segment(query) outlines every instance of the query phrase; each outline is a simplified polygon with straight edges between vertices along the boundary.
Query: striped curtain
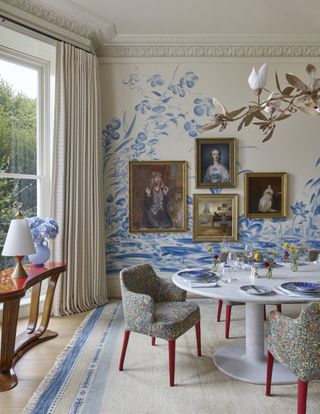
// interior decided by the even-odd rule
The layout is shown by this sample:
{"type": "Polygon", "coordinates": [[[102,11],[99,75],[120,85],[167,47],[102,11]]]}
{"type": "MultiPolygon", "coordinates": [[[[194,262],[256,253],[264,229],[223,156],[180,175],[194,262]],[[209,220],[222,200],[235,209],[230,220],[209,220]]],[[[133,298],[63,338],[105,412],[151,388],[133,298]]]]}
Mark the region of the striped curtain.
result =
{"type": "Polygon", "coordinates": [[[52,247],[53,261],[66,261],[68,269],[66,273],[61,275],[55,296],[52,312],[56,315],[68,315],[89,310],[107,302],[107,281],[105,271],[103,190],[102,159],[102,138],[101,131],[98,62],[96,56],[63,42],[58,42],[57,49],[55,117],[54,128],[52,194],[52,216],[59,222],[60,232],[52,247]]]}

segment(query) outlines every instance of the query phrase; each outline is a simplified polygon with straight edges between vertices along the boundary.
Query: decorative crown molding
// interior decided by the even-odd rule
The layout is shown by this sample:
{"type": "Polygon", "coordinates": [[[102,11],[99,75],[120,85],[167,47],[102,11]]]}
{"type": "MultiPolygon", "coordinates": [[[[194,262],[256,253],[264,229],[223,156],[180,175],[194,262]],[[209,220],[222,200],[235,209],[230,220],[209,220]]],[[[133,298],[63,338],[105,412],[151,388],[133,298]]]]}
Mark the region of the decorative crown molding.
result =
{"type": "Polygon", "coordinates": [[[93,50],[111,40],[116,34],[115,27],[113,23],[68,0],[55,0],[53,8],[50,2],[35,0],[0,0],[0,11],[3,16],[29,27],[37,30],[54,37],[74,44],[88,50],[93,50]]]}
{"type": "Polygon", "coordinates": [[[217,36],[213,35],[163,36],[152,36],[118,35],[110,42],[103,45],[103,47],[99,47],[99,56],[110,58],[203,58],[240,58],[265,57],[269,58],[306,57],[320,57],[320,37],[314,37],[274,36],[270,35],[260,36],[217,36]]]}

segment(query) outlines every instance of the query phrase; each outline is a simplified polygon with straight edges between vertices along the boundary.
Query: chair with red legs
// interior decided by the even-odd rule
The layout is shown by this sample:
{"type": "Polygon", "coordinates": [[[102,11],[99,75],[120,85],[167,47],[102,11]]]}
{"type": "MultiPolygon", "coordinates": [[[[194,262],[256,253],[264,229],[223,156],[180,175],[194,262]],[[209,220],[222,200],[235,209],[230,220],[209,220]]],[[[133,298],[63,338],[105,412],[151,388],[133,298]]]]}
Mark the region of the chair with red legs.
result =
{"type": "Polygon", "coordinates": [[[155,345],[155,339],[158,337],[168,341],[169,360],[169,380],[170,386],[174,386],[175,366],[175,352],[176,340],[183,334],[195,325],[197,348],[197,354],[201,357],[200,318],[200,311],[199,306],[194,303],[185,301],[186,297],[186,292],[174,285],[171,281],[164,279],[158,277],[151,266],[147,264],[133,266],[125,269],[120,272],[120,277],[125,323],[125,330],[123,344],[119,366],[119,371],[123,370],[124,361],[129,338],[131,332],[141,333],[152,337],[152,345],[155,345]]]}
{"type": "Polygon", "coordinates": [[[304,306],[298,318],[294,319],[288,317],[276,311],[271,311],[269,319],[268,346],[267,367],[266,394],[269,397],[271,393],[272,371],[274,358],[289,371],[297,377],[298,385],[297,408],[297,414],[306,414],[308,381],[320,379],[320,359],[319,355],[320,333],[320,302],[312,302],[304,306]]]}
{"type": "MultiPolygon", "coordinates": [[[[225,338],[229,340],[229,332],[230,328],[231,314],[232,306],[243,305],[245,304],[241,302],[235,302],[227,301],[226,304],[226,309],[225,330],[225,338]]],[[[223,303],[223,299],[218,299],[217,319],[217,323],[221,321],[221,315],[223,303]]],[[[282,311],[281,304],[277,304],[276,306],[278,311],[280,312],[282,311]]],[[[264,318],[266,321],[266,311],[264,308],[264,318]]]]}

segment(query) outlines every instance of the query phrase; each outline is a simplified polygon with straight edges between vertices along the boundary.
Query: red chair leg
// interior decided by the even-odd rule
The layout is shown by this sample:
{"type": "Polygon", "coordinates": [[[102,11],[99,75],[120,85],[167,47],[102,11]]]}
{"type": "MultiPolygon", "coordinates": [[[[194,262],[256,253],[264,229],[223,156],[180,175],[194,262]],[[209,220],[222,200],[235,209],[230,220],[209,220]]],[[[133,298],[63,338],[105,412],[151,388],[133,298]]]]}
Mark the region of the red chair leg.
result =
{"type": "Polygon", "coordinates": [[[231,316],[231,310],[232,306],[229,304],[227,304],[226,307],[226,313],[225,330],[225,338],[228,339],[229,337],[230,322],[231,316]]]}
{"type": "Polygon", "coordinates": [[[267,367],[266,386],[266,395],[269,396],[271,395],[271,388],[272,374],[274,358],[270,351],[268,351],[267,358],[267,367]]]}
{"type": "Polygon", "coordinates": [[[152,337],[152,346],[155,346],[156,341],[156,337],[152,337]]]}
{"type": "Polygon", "coordinates": [[[221,314],[223,303],[224,302],[220,299],[218,299],[218,303],[217,318],[217,322],[220,322],[221,318],[221,314]]]}
{"type": "Polygon", "coordinates": [[[264,320],[265,322],[267,318],[266,317],[266,305],[264,305],[264,320]]]}
{"type": "Polygon", "coordinates": [[[198,321],[195,326],[196,334],[197,348],[197,352],[198,356],[201,356],[201,334],[200,321],[198,321]]]}
{"type": "Polygon", "coordinates": [[[119,366],[119,370],[121,371],[123,370],[123,366],[126,352],[129,339],[130,333],[130,331],[125,331],[124,334],[123,344],[122,349],[119,366]]]}
{"type": "Polygon", "coordinates": [[[175,340],[173,340],[169,339],[168,342],[169,360],[169,372],[170,386],[174,386],[175,367],[175,344],[176,344],[175,340]]]}
{"type": "Polygon", "coordinates": [[[281,304],[277,304],[276,307],[277,311],[282,313],[282,308],[281,304]]]}
{"type": "Polygon", "coordinates": [[[307,400],[307,396],[308,382],[300,380],[298,380],[298,393],[297,410],[297,414],[305,414],[306,412],[307,400]]]}

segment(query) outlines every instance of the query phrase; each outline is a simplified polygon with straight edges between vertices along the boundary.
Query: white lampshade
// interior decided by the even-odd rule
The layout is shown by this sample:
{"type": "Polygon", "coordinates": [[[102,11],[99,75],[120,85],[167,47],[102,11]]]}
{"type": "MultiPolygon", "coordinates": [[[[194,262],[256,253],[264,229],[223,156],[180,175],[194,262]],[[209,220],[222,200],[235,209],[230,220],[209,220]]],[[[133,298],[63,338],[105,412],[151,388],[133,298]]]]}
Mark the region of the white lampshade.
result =
{"type": "Polygon", "coordinates": [[[29,254],[33,254],[36,252],[34,244],[28,223],[25,219],[13,219],[10,224],[9,228],[5,242],[2,252],[2,256],[24,256],[29,254]]]}

